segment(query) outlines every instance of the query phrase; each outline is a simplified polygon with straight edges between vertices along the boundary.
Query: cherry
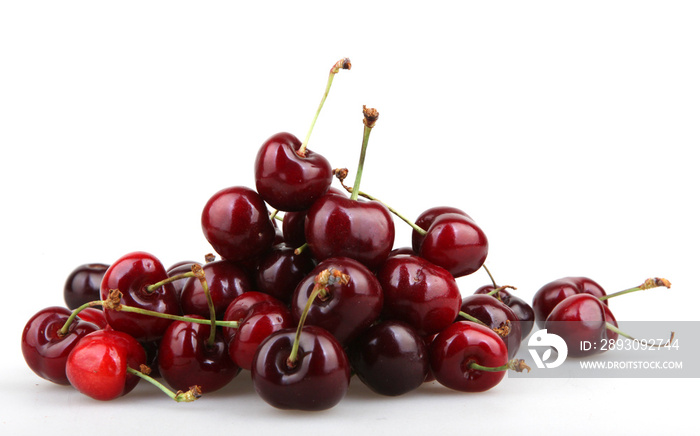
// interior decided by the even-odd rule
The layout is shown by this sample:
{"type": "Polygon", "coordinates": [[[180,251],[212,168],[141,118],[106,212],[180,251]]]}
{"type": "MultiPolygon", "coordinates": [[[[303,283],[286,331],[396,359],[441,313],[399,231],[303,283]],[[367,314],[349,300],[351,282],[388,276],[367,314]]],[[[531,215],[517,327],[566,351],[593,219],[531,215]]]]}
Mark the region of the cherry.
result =
{"type": "MultiPolygon", "coordinates": [[[[170,266],[166,271],[168,277],[173,277],[178,275],[187,273],[192,271],[192,265],[196,264],[201,266],[200,262],[190,261],[180,261],[170,266]]],[[[177,280],[172,282],[172,286],[179,300],[186,280],[177,280]]]]}
{"type": "MultiPolygon", "coordinates": [[[[167,278],[167,274],[161,262],[153,255],[143,252],[134,252],[125,255],[112,264],[106,272],[101,285],[101,296],[103,301],[109,297],[111,291],[117,289],[122,293],[121,300],[125,305],[167,314],[177,315],[180,311],[179,304],[171,283],[166,284],[150,290],[151,286],[167,278]]],[[[172,320],[133,313],[118,311],[105,307],[105,315],[112,328],[126,333],[141,341],[150,341],[159,339],[168,327],[172,320]]]]}
{"type": "Polygon", "coordinates": [[[99,329],[99,327],[87,321],[75,320],[70,324],[65,333],[61,333],[72,312],[67,308],[55,306],[43,309],[30,318],[24,328],[21,338],[21,348],[23,356],[27,364],[36,374],[45,379],[58,384],[65,385],[70,384],[66,374],[66,363],[70,352],[83,337],[99,329]]]}
{"type": "MultiPolygon", "coordinates": [[[[514,312],[520,322],[521,334],[521,341],[528,337],[535,323],[535,316],[534,311],[530,305],[522,299],[513,295],[504,288],[506,287],[500,287],[495,295],[492,296],[506,305],[514,312]]],[[[492,285],[484,285],[476,290],[474,294],[489,294],[495,291],[497,288],[492,285]]]]}
{"type": "MultiPolygon", "coordinates": [[[[414,223],[418,227],[422,229],[428,229],[435,219],[442,214],[451,213],[456,213],[464,216],[470,218],[464,211],[455,207],[447,206],[436,206],[428,209],[421,213],[414,223]]],[[[418,252],[425,236],[426,235],[414,229],[412,233],[412,247],[415,252],[418,252]]]]}
{"type": "Polygon", "coordinates": [[[569,356],[578,357],[586,356],[600,352],[598,347],[582,347],[584,341],[593,344],[600,344],[602,340],[617,339],[618,333],[608,329],[609,325],[617,328],[617,323],[609,308],[594,295],[586,293],[580,293],[566,297],[554,307],[544,323],[548,333],[559,335],[567,344],[569,356]]]}
{"type": "Polygon", "coordinates": [[[378,117],[378,111],[364,107],[363,111],[365,127],[361,154],[355,181],[350,198],[337,195],[325,195],[315,202],[307,212],[305,227],[305,235],[308,246],[315,258],[320,261],[333,257],[349,257],[359,261],[372,270],[378,268],[386,259],[393,247],[395,232],[394,224],[391,214],[385,205],[377,201],[358,201],[360,193],[359,187],[370,133],[378,117]]]}
{"type": "Polygon", "coordinates": [[[382,312],[382,318],[403,321],[411,325],[422,336],[427,336],[439,332],[451,324],[457,316],[461,302],[461,295],[454,277],[446,270],[429,262],[421,257],[409,255],[397,255],[389,258],[377,273],[377,277],[384,292],[384,302],[382,312]]]}
{"type": "Polygon", "coordinates": [[[298,347],[297,359],[290,362],[297,334],[294,328],[280,330],[273,333],[260,344],[252,362],[251,373],[255,389],[262,399],[276,408],[312,411],[326,410],[338,404],[346,394],[350,380],[350,367],[348,359],[341,345],[332,335],[322,328],[314,326],[303,326],[299,331],[297,343],[298,347]]]}
{"type": "Polygon", "coordinates": [[[272,246],[275,238],[275,230],[262,197],[256,192],[249,188],[241,186],[235,186],[220,190],[208,200],[202,212],[201,221],[202,227],[205,237],[217,253],[226,259],[233,261],[239,261],[255,257],[264,253],[272,246]]]}
{"type": "Polygon", "coordinates": [[[506,346],[499,336],[488,327],[469,321],[460,321],[451,325],[437,335],[430,345],[430,359],[431,369],[437,381],[441,384],[451,389],[467,392],[481,392],[493,388],[505,377],[505,370],[510,369],[520,370],[527,369],[523,361],[508,361],[506,346]]]}
{"type": "Polygon", "coordinates": [[[101,309],[93,307],[86,307],[79,311],[78,317],[83,320],[91,323],[95,325],[100,329],[111,328],[106,318],[104,311],[101,309]]]}
{"type": "MultiPolygon", "coordinates": [[[[294,247],[300,247],[306,243],[305,230],[305,223],[307,210],[301,210],[303,211],[289,212],[285,212],[282,222],[282,230],[285,244],[294,247]]],[[[344,197],[346,196],[343,192],[331,186],[325,194],[336,194],[344,197]]]]}
{"type": "MultiPolygon", "coordinates": [[[[243,294],[234,299],[229,305],[226,310],[223,317],[223,321],[231,321],[240,322],[247,316],[251,308],[257,304],[263,302],[269,302],[284,305],[281,301],[268,294],[256,291],[251,291],[243,294]]],[[[230,342],[237,333],[237,328],[225,327],[223,329],[227,342],[230,342]]]]}
{"type": "Polygon", "coordinates": [[[282,301],[288,303],[291,299],[298,283],[308,274],[312,271],[315,266],[315,262],[306,250],[299,253],[295,253],[295,248],[286,244],[280,244],[273,247],[271,251],[261,258],[259,262],[255,277],[256,286],[259,291],[269,294],[282,301]]]}
{"type": "Polygon", "coordinates": [[[125,333],[114,330],[99,330],[85,336],[78,342],[69,355],[66,364],[66,375],[72,386],[82,393],[95,399],[105,401],[114,399],[124,395],[131,391],[141,379],[130,373],[126,368],[138,368],[146,363],[146,355],[142,346],[132,337],[125,333]]]}
{"type": "Polygon", "coordinates": [[[100,285],[103,277],[109,265],[98,263],[84,264],[79,266],[71,272],[66,280],[64,287],[64,299],[66,304],[69,309],[75,309],[86,303],[100,299],[100,285]]]}
{"type": "Polygon", "coordinates": [[[252,306],[245,317],[239,323],[235,334],[229,343],[228,348],[231,359],[241,368],[247,370],[251,369],[254,356],[260,343],[274,332],[286,328],[290,328],[294,326],[292,315],[287,307],[277,302],[262,302],[252,306]]]}
{"type": "MultiPolygon", "coordinates": [[[[198,385],[203,393],[215,391],[227,385],[238,373],[239,369],[230,358],[223,335],[220,331],[216,332],[213,341],[209,341],[211,330],[211,325],[177,321],[171,324],[160,341],[158,352],[158,359],[159,371],[164,380],[174,389],[185,390],[194,385],[198,385]]],[[[204,319],[197,315],[190,315],[194,318],[204,319]]]]}
{"type": "Polygon", "coordinates": [[[513,358],[519,349],[522,338],[521,331],[521,324],[516,314],[504,303],[488,295],[476,294],[463,298],[461,306],[461,313],[465,313],[470,316],[477,319],[496,332],[505,343],[508,350],[508,357],[513,358]]]}
{"type": "Polygon", "coordinates": [[[383,395],[394,396],[402,395],[419,387],[425,380],[429,370],[428,349],[423,338],[409,325],[398,321],[387,320],[373,326],[361,334],[349,347],[348,356],[352,367],[362,382],[375,392],[383,395]]]}
{"type": "Polygon", "coordinates": [[[428,228],[418,251],[419,255],[433,263],[446,269],[455,277],[460,277],[468,275],[478,270],[485,262],[488,252],[488,242],[485,234],[479,226],[470,218],[458,213],[445,213],[436,217],[428,228]]]}
{"type": "MultiPolygon", "coordinates": [[[[255,289],[253,282],[247,271],[235,263],[225,259],[207,263],[202,266],[214,306],[217,319],[222,319],[229,304],[238,296],[255,289]]],[[[196,277],[191,277],[185,281],[180,299],[180,305],[182,312],[209,318],[210,314],[207,298],[200,280],[196,277]]]]}
{"type": "Polygon", "coordinates": [[[342,344],[346,344],[371,325],[379,316],[382,310],[383,294],[380,283],[372,272],[356,260],[341,257],[327,259],[316,266],[298,285],[292,298],[291,309],[294,320],[298,322],[307,311],[307,323],[321,327],[328,331],[342,344]],[[305,309],[309,300],[317,285],[317,277],[326,271],[335,271],[347,276],[347,280],[341,280],[328,285],[320,295],[313,300],[309,309],[305,309]]]}
{"type": "MultiPolygon", "coordinates": [[[[555,306],[569,296],[582,293],[590,294],[596,297],[601,297],[606,295],[605,290],[597,283],[591,279],[586,277],[565,277],[548,283],[543,286],[534,294],[532,306],[535,314],[535,319],[538,326],[542,329],[547,318],[555,306]]],[[[605,306],[609,303],[604,302],[605,306]]]]}
{"type": "Polygon", "coordinates": [[[330,71],[327,87],[310,128],[303,143],[295,136],[286,132],[275,134],[266,141],[259,150],[255,160],[255,181],[257,190],[267,203],[277,209],[285,211],[299,211],[307,209],[329,189],[333,175],[331,165],[323,156],[308,149],[307,145],[313,128],[330,89],[334,76],[342,69],[351,69],[350,59],[342,59],[334,64],[330,71]]]}

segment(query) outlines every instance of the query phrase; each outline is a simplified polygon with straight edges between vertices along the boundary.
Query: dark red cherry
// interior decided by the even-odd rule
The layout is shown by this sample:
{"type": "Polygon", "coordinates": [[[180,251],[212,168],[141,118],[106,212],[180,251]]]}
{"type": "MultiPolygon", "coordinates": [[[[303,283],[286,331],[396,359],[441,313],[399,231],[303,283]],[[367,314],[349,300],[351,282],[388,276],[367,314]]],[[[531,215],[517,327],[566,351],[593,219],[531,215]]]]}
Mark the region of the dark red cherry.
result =
{"type": "Polygon", "coordinates": [[[21,348],[23,356],[29,368],[41,377],[52,382],[63,385],[70,384],[66,375],[66,364],[69,354],[82,337],[100,329],[99,327],[91,323],[77,319],[72,322],[66,334],[61,336],[60,332],[71,314],[71,310],[56,306],[43,309],[30,318],[23,330],[21,340],[21,348]]]}
{"type": "MultiPolygon", "coordinates": [[[[605,290],[596,282],[586,277],[565,277],[546,284],[535,293],[532,306],[535,314],[535,319],[538,326],[543,329],[546,320],[553,308],[566,298],[572,295],[584,293],[599,297],[606,295],[605,290]]],[[[602,303],[608,305],[607,300],[602,303]]]]}
{"type": "MultiPolygon", "coordinates": [[[[207,263],[202,267],[214,306],[217,319],[222,319],[227,308],[233,300],[244,293],[255,290],[253,282],[247,271],[234,262],[225,259],[207,263]]],[[[202,316],[206,319],[210,318],[209,308],[206,295],[199,279],[192,276],[185,281],[180,299],[182,313],[194,314],[202,316]]]]}
{"type": "Polygon", "coordinates": [[[314,269],[315,263],[306,249],[299,254],[295,254],[295,247],[284,244],[280,244],[273,247],[271,251],[261,258],[256,273],[255,279],[257,290],[269,294],[286,303],[290,301],[298,283],[314,269]]]}
{"type": "MultiPolygon", "coordinates": [[[[269,302],[284,305],[281,301],[268,294],[256,291],[252,291],[250,292],[246,292],[235,299],[230,303],[225,312],[223,318],[224,321],[235,321],[240,322],[246,317],[253,306],[262,302],[269,302]]],[[[230,342],[237,332],[237,328],[224,327],[223,330],[227,342],[230,342]]]]}
{"type": "MultiPolygon", "coordinates": [[[[415,220],[415,224],[422,229],[427,230],[438,216],[448,213],[456,213],[464,216],[470,218],[469,215],[460,209],[449,206],[436,206],[428,209],[419,215],[419,217],[415,220]]],[[[412,247],[415,252],[418,252],[425,236],[414,230],[412,231],[412,247]]]]}
{"type": "Polygon", "coordinates": [[[299,322],[301,316],[314,289],[316,276],[323,271],[332,269],[350,277],[348,282],[328,285],[323,293],[314,299],[308,312],[305,325],[313,325],[321,327],[329,332],[344,345],[348,343],[378,319],[382,309],[383,293],[379,282],[373,273],[358,261],[348,258],[330,258],[318,264],[298,285],[294,293],[291,304],[291,310],[295,322],[299,322]]]}
{"type": "MultiPolygon", "coordinates": [[[[180,321],[172,323],[161,340],[158,352],[158,359],[159,371],[164,380],[174,389],[185,391],[194,385],[200,386],[203,393],[215,391],[227,385],[238,373],[239,369],[230,358],[223,334],[217,331],[213,343],[209,343],[211,325],[180,321]]],[[[197,315],[190,315],[195,318],[204,318],[197,315]]]]}
{"type": "Polygon", "coordinates": [[[344,196],[330,194],[324,196],[314,203],[307,213],[305,228],[306,241],[315,259],[320,261],[333,257],[349,257],[362,263],[371,270],[377,269],[386,259],[393,248],[395,233],[394,222],[389,210],[382,204],[376,201],[353,200],[344,196]]]}
{"type": "Polygon", "coordinates": [[[567,344],[569,356],[578,357],[599,353],[601,341],[617,338],[617,333],[608,330],[607,326],[608,322],[617,327],[617,323],[609,309],[597,297],[587,293],[579,293],[567,297],[554,307],[545,322],[544,327],[549,334],[555,334],[561,337],[567,344]],[[595,345],[590,347],[581,346],[585,342],[595,345]]]}
{"type": "Polygon", "coordinates": [[[229,354],[232,360],[241,368],[247,370],[251,369],[254,356],[260,343],[274,332],[280,330],[293,327],[295,325],[291,314],[288,308],[279,303],[271,302],[263,302],[253,305],[247,315],[240,321],[235,334],[228,345],[229,354]]]}
{"type": "MultiPolygon", "coordinates": [[[[101,286],[101,296],[103,300],[107,299],[111,290],[117,289],[123,294],[121,301],[125,305],[163,313],[176,315],[180,313],[179,303],[171,283],[149,291],[148,287],[167,278],[167,274],[161,262],[153,255],[143,252],[134,252],[125,255],[112,264],[105,274],[101,286]]],[[[150,341],[159,339],[163,334],[171,322],[170,320],[151,316],[110,309],[105,309],[105,315],[110,325],[113,329],[127,333],[139,341],[150,341]]]]}
{"type": "Polygon", "coordinates": [[[461,295],[455,279],[448,271],[429,262],[421,257],[408,255],[391,256],[378,272],[377,277],[384,293],[384,301],[382,313],[382,318],[403,321],[415,328],[421,336],[427,336],[438,332],[450,325],[456,319],[461,303],[461,295]]]}
{"type": "Polygon", "coordinates": [[[419,249],[419,255],[431,262],[446,269],[455,277],[465,276],[479,270],[485,261],[488,253],[488,242],[486,236],[480,227],[469,217],[456,213],[445,213],[436,217],[428,229],[419,249]]]}
{"type": "Polygon", "coordinates": [[[128,372],[127,367],[138,370],[142,364],[146,364],[146,355],[142,346],[132,337],[125,333],[114,330],[98,330],[82,338],[68,356],[66,367],[66,374],[71,385],[82,393],[95,399],[105,401],[115,399],[128,393],[138,384],[140,378],[128,372]]]}
{"type": "Polygon", "coordinates": [[[64,299],[69,309],[75,309],[86,303],[98,300],[100,300],[100,285],[103,277],[109,265],[98,263],[92,263],[79,266],[70,273],[64,285],[64,299]]]}
{"type": "Polygon", "coordinates": [[[425,380],[429,370],[428,349],[424,340],[413,328],[403,322],[387,320],[373,326],[359,336],[349,347],[348,356],[353,369],[363,383],[375,392],[383,395],[392,396],[402,395],[419,387],[425,380]]]}
{"type": "MultiPolygon", "coordinates": [[[[501,289],[497,292],[499,294],[492,296],[502,302],[514,312],[520,322],[521,332],[521,341],[528,337],[534,325],[535,319],[534,311],[530,305],[522,299],[513,295],[505,289],[501,289]]],[[[484,285],[476,290],[474,294],[487,294],[491,292],[496,288],[492,285],[484,285]]]]}
{"type": "Polygon", "coordinates": [[[307,209],[329,189],[333,176],[331,165],[322,155],[315,153],[307,148],[300,154],[301,141],[295,136],[289,133],[283,132],[272,136],[261,146],[255,160],[255,181],[257,190],[265,201],[274,208],[284,211],[298,211],[307,209]]]}
{"type": "Polygon", "coordinates": [[[505,370],[494,372],[474,369],[469,366],[473,363],[486,367],[496,368],[506,365],[508,361],[506,346],[497,334],[487,327],[468,321],[460,321],[451,325],[436,336],[430,347],[430,357],[431,369],[437,381],[441,384],[452,389],[465,392],[481,392],[493,388],[505,377],[505,370]]]}
{"type": "MultiPolygon", "coordinates": [[[[174,277],[174,276],[190,272],[192,271],[192,266],[196,264],[201,266],[200,262],[190,261],[182,261],[176,263],[172,265],[166,270],[168,277],[174,277]]],[[[177,280],[171,283],[179,301],[179,299],[186,280],[177,280]]]]}
{"type": "Polygon", "coordinates": [[[292,364],[288,362],[292,349],[296,332],[295,328],[285,329],[275,332],[260,344],[254,358],[251,373],[255,389],[262,399],[276,408],[312,411],[325,410],[331,408],[340,402],[348,390],[350,379],[350,366],[346,355],[341,345],[331,334],[319,327],[306,325],[302,328],[299,344],[298,360],[292,364]]]}
{"type": "Polygon", "coordinates": [[[521,331],[521,324],[515,313],[504,303],[491,296],[478,294],[465,297],[462,301],[461,311],[477,319],[496,332],[505,343],[508,350],[508,357],[513,358],[519,349],[522,338],[521,331]]]}
{"type": "Polygon", "coordinates": [[[212,196],[205,205],[201,218],[201,224],[205,236],[216,252],[224,258],[233,261],[238,261],[254,257],[264,253],[272,246],[275,236],[275,229],[271,221],[265,204],[262,198],[258,193],[246,187],[236,186],[221,190],[212,196]]]}
{"type": "MultiPolygon", "coordinates": [[[[307,210],[301,210],[303,211],[289,212],[285,212],[282,223],[282,230],[284,238],[284,242],[288,245],[297,248],[306,243],[305,228],[305,222],[307,210]]],[[[344,197],[348,197],[343,192],[336,188],[330,187],[326,194],[335,194],[344,197]]]]}

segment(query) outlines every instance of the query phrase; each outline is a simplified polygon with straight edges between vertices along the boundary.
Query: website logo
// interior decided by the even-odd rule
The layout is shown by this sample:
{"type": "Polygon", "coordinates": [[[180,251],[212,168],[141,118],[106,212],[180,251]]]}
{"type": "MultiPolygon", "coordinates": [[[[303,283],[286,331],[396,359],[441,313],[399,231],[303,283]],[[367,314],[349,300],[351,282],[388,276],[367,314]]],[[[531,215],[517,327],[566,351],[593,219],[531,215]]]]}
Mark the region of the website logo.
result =
{"type": "Polygon", "coordinates": [[[568,347],[565,341],[559,335],[548,333],[546,329],[541,329],[530,336],[528,343],[529,351],[537,367],[541,369],[548,368],[555,368],[563,364],[568,354],[568,347]],[[556,351],[556,359],[550,362],[549,360],[552,358],[553,350],[556,351]],[[542,352],[541,356],[538,351],[542,352]]]}

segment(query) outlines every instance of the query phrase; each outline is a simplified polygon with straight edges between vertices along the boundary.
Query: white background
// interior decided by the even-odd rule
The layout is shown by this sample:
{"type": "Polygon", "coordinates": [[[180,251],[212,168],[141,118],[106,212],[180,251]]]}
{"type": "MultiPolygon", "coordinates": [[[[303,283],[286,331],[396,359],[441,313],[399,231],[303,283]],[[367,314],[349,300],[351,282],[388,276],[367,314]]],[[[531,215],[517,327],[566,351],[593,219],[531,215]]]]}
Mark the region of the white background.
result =
{"type": "MultiPolygon", "coordinates": [[[[700,388],[699,379],[507,379],[488,393],[467,396],[432,384],[400,398],[379,398],[355,381],[346,399],[330,411],[314,414],[277,411],[258,399],[245,373],[228,388],[191,404],[175,404],[145,384],[115,402],[101,403],[38,378],[24,364],[18,343],[25,321],[42,307],[61,304],[64,278],[77,264],[112,261],[133,250],[150,251],[168,265],[184,259],[200,260],[210,250],[198,225],[202,206],[215,191],[231,185],[253,186],[253,159],[262,142],[277,131],[290,131],[303,139],[322,94],[331,64],[347,55],[354,67],[339,74],[308,146],[339,166],[355,170],[362,136],[361,105],[377,108],[381,116],[370,140],[363,188],[411,217],[436,204],[460,207],[479,222],[491,241],[488,265],[500,283],[514,285],[526,301],[546,282],[568,275],[590,276],[610,292],[633,286],[654,275],[669,278],[673,288],[634,294],[610,303],[619,320],[699,320],[695,302],[698,286],[698,161],[700,101],[700,9],[696,2],[605,1],[377,2],[271,2],[240,6],[232,2],[76,1],[48,2],[5,1],[0,6],[0,121],[2,217],[0,263],[4,269],[0,434],[31,434],[48,427],[58,434],[93,431],[102,433],[198,431],[354,434],[367,431],[444,434],[643,433],[688,434],[696,402],[681,397],[700,388]]],[[[458,281],[465,296],[489,280],[482,271],[458,281]]],[[[397,246],[409,244],[410,229],[397,221],[397,246]]],[[[682,346],[697,346],[698,338],[685,338],[682,346]]]]}

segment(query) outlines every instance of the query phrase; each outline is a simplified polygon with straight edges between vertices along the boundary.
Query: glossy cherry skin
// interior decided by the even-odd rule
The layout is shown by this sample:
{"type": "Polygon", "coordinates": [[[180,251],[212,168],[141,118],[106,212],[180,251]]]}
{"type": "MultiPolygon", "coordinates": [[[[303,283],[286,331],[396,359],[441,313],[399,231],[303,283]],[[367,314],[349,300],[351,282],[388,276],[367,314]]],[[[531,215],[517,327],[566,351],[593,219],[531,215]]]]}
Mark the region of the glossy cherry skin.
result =
{"type": "Polygon", "coordinates": [[[272,136],[261,146],[255,160],[255,181],[257,190],[266,202],[276,209],[284,211],[300,211],[308,208],[329,189],[333,178],[333,172],[330,164],[326,158],[319,154],[312,151],[307,148],[302,156],[298,151],[301,146],[301,141],[295,136],[289,133],[283,132],[272,136]]]}
{"type": "Polygon", "coordinates": [[[617,334],[607,329],[606,323],[610,323],[617,327],[617,323],[609,309],[596,297],[586,292],[569,296],[556,305],[549,315],[544,325],[548,334],[557,334],[566,342],[568,349],[568,355],[574,357],[581,357],[599,353],[601,340],[617,339],[617,334]],[[594,345],[588,349],[581,344],[585,341],[594,345]]]}
{"type": "Polygon", "coordinates": [[[382,318],[403,321],[409,324],[422,336],[427,336],[438,332],[450,325],[456,319],[461,303],[461,295],[455,279],[448,271],[429,262],[421,257],[408,255],[391,256],[377,273],[377,277],[384,292],[384,301],[382,313],[382,318]]]}
{"type": "MultiPolygon", "coordinates": [[[[240,322],[246,317],[253,306],[262,302],[269,302],[277,304],[284,305],[281,301],[268,294],[256,291],[249,292],[246,292],[235,299],[230,303],[225,312],[223,318],[224,321],[235,321],[240,322]]],[[[230,342],[237,332],[237,328],[223,327],[223,331],[228,344],[230,342]]]]}
{"type": "MultiPolygon", "coordinates": [[[[522,299],[513,295],[504,289],[498,291],[498,296],[492,296],[502,302],[514,312],[520,322],[521,332],[521,341],[528,337],[531,332],[535,322],[535,316],[534,311],[530,305],[522,299]]],[[[476,290],[474,294],[487,294],[491,292],[495,289],[493,285],[484,285],[476,290]]]]}
{"type": "Polygon", "coordinates": [[[142,364],[146,364],[146,355],[142,346],[132,337],[125,333],[114,330],[99,330],[88,335],[81,339],[68,356],[66,367],[66,373],[71,385],[84,394],[98,400],[105,401],[115,399],[128,393],[137,385],[141,378],[127,372],[127,367],[138,370],[142,364]]]}
{"type": "MultiPolygon", "coordinates": [[[[186,391],[193,385],[199,386],[203,393],[215,391],[227,385],[239,372],[239,368],[230,358],[223,334],[217,331],[213,345],[208,343],[211,325],[179,321],[172,323],[161,340],[158,352],[158,362],[160,375],[173,389],[186,391]]],[[[203,318],[197,315],[189,315],[196,318],[203,318]]]]}
{"type": "Polygon", "coordinates": [[[98,263],[92,263],[79,266],[71,272],[66,280],[64,287],[64,299],[69,309],[75,309],[86,303],[98,300],[100,300],[100,285],[103,277],[109,265],[98,263]]]}
{"type": "MultiPolygon", "coordinates": [[[[179,303],[175,292],[170,283],[149,292],[146,288],[167,278],[167,274],[161,262],[153,255],[143,252],[134,252],[125,255],[112,264],[106,272],[101,285],[101,296],[103,300],[107,299],[111,290],[118,289],[123,294],[121,302],[126,305],[163,313],[176,315],[180,313],[179,303]]],[[[139,341],[151,341],[159,339],[171,323],[168,319],[110,309],[105,309],[105,315],[110,325],[113,329],[127,333],[139,341]]]]}
{"type": "Polygon", "coordinates": [[[385,206],[375,201],[358,201],[338,195],[329,194],[324,196],[314,203],[307,213],[305,228],[306,240],[314,258],[320,261],[333,257],[349,257],[362,263],[371,270],[377,269],[387,258],[393,247],[395,235],[394,223],[391,214],[385,206]]]}
{"type": "Polygon", "coordinates": [[[312,411],[327,410],[340,402],[348,390],[350,379],[350,365],[346,354],[339,342],[329,333],[322,328],[304,325],[300,337],[298,359],[293,366],[287,364],[293,346],[296,328],[284,329],[274,333],[261,343],[254,357],[251,373],[255,389],[262,399],[276,408],[312,411]]]}
{"type": "MultiPolygon", "coordinates": [[[[303,211],[287,212],[284,215],[282,223],[282,230],[285,244],[294,247],[299,247],[306,243],[305,228],[305,223],[307,210],[301,210],[303,211]]],[[[330,187],[326,194],[332,194],[339,195],[343,197],[348,197],[343,192],[333,187],[330,187]]]]}
{"type": "Polygon", "coordinates": [[[280,330],[293,327],[296,325],[288,308],[282,304],[271,302],[262,302],[252,306],[247,315],[240,321],[235,333],[228,346],[229,354],[232,360],[241,368],[247,370],[251,369],[254,356],[260,343],[274,332],[280,330]]]}
{"type": "Polygon", "coordinates": [[[67,308],[55,306],[43,309],[30,318],[24,328],[21,339],[21,348],[23,356],[27,364],[36,374],[45,379],[58,384],[65,385],[70,384],[66,375],[66,363],[70,352],[83,337],[99,329],[99,327],[91,323],[77,319],[72,322],[66,335],[62,336],[58,334],[71,315],[71,311],[67,308]]]}
{"type": "Polygon", "coordinates": [[[402,322],[388,320],[374,325],[360,335],[349,347],[348,356],[353,369],[362,382],[375,392],[383,395],[392,396],[402,395],[415,389],[422,385],[428,373],[429,368],[428,349],[424,340],[412,327],[402,322]]]}
{"type": "Polygon", "coordinates": [[[207,202],[202,212],[201,223],[204,236],[218,254],[224,258],[233,261],[239,261],[255,257],[267,251],[273,244],[275,237],[275,229],[269,217],[267,208],[261,196],[256,192],[249,188],[241,186],[235,186],[223,189],[213,195],[207,202]]]}
{"type": "Polygon", "coordinates": [[[485,262],[488,252],[488,241],[484,232],[473,220],[466,216],[456,213],[445,213],[436,217],[428,229],[418,252],[420,256],[437,265],[446,269],[455,277],[460,277],[468,275],[478,270],[485,262]]]}
{"type": "Polygon", "coordinates": [[[295,322],[299,322],[301,316],[313,291],[316,276],[323,271],[331,268],[349,276],[349,282],[345,284],[340,283],[327,286],[325,297],[320,295],[315,298],[311,305],[306,318],[306,325],[313,325],[321,327],[328,331],[341,343],[345,345],[376,321],[381,313],[383,301],[383,293],[379,282],[373,273],[359,262],[349,258],[340,257],[327,259],[316,266],[298,285],[292,298],[291,309],[295,322]]]}
{"type": "Polygon", "coordinates": [[[502,329],[507,324],[510,328],[502,333],[497,332],[508,348],[508,357],[513,358],[519,349],[522,338],[521,331],[521,324],[515,313],[506,305],[502,302],[491,296],[478,294],[465,297],[462,301],[461,311],[485,323],[488,328],[495,329],[502,329]]]}
{"type": "Polygon", "coordinates": [[[505,376],[505,371],[494,372],[472,369],[468,366],[473,362],[486,367],[500,367],[508,363],[507,349],[500,337],[490,329],[481,325],[468,321],[460,321],[451,325],[435,337],[430,346],[430,360],[432,372],[439,383],[451,389],[466,392],[483,392],[496,386],[505,376]]]}
{"type": "Polygon", "coordinates": [[[88,307],[81,310],[78,314],[78,316],[81,320],[89,322],[95,325],[100,329],[111,328],[102,309],[93,307],[88,307]]]}
{"type": "MultiPolygon", "coordinates": [[[[428,209],[419,215],[414,223],[419,227],[425,230],[429,229],[435,219],[439,216],[448,213],[456,213],[464,216],[470,218],[469,215],[460,209],[449,206],[436,206],[428,209]]],[[[414,230],[412,231],[412,247],[415,252],[418,252],[425,236],[414,230]]]]}
{"type": "Polygon", "coordinates": [[[295,290],[297,285],[305,276],[311,272],[316,265],[307,250],[295,255],[295,248],[286,244],[280,244],[273,247],[259,262],[255,277],[256,286],[259,291],[269,294],[282,301],[289,303],[295,290]]]}
{"type": "MultiPolygon", "coordinates": [[[[535,319],[538,326],[543,329],[546,320],[553,308],[566,298],[572,295],[584,293],[599,297],[606,295],[605,291],[599,284],[587,277],[565,277],[546,284],[535,293],[532,306],[535,314],[535,319]]],[[[602,303],[608,305],[607,300],[602,303]]]]}
{"type": "MultiPolygon", "coordinates": [[[[192,266],[196,264],[201,266],[200,262],[190,261],[181,261],[174,264],[169,267],[166,272],[169,277],[171,277],[192,271],[192,266]]],[[[179,300],[186,280],[183,279],[172,282],[172,286],[179,300]]]]}
{"type": "MultiPolygon", "coordinates": [[[[244,293],[255,290],[253,282],[247,271],[235,263],[225,259],[207,263],[202,267],[214,306],[217,319],[221,319],[230,303],[236,298],[244,293]]],[[[210,314],[206,295],[198,278],[193,277],[187,279],[183,287],[180,302],[182,313],[197,314],[209,320],[210,314]]]]}

